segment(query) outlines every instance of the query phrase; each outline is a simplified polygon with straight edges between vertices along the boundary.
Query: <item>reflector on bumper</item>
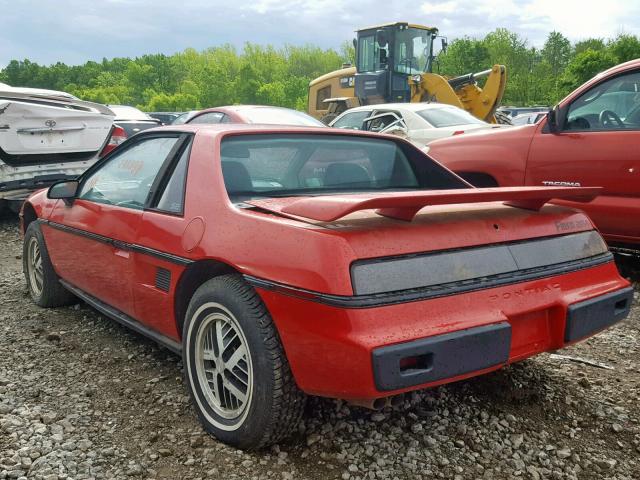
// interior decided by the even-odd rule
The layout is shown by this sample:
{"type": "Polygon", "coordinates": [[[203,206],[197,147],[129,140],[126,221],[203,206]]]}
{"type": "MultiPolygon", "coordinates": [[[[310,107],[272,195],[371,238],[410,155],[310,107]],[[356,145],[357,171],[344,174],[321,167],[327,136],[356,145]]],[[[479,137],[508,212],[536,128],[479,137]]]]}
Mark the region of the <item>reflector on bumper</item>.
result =
{"type": "Polygon", "coordinates": [[[509,358],[511,338],[511,327],[506,321],[495,324],[482,326],[435,336],[404,343],[377,348],[372,353],[372,362],[376,387],[380,391],[393,390],[435,381],[506,364],[509,358]],[[413,365],[405,366],[403,360],[413,358],[424,358],[428,360],[413,365]]]}

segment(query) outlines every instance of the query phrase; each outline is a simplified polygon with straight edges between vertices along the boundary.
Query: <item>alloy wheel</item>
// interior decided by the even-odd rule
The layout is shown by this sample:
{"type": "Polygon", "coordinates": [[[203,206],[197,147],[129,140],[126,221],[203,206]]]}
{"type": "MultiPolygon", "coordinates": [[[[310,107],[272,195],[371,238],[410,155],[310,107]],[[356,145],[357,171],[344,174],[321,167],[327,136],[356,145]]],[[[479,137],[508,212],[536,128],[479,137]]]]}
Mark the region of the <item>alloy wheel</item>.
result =
{"type": "Polygon", "coordinates": [[[207,402],[217,415],[230,420],[240,417],[250,403],[252,392],[252,369],[251,360],[246,339],[237,321],[228,311],[217,310],[207,315],[198,331],[196,341],[195,362],[198,380],[207,402]]]}
{"type": "Polygon", "coordinates": [[[39,246],[38,239],[33,236],[29,241],[27,252],[27,266],[30,288],[33,294],[37,297],[41,295],[43,287],[43,280],[44,276],[43,269],[42,258],[39,246]]]}

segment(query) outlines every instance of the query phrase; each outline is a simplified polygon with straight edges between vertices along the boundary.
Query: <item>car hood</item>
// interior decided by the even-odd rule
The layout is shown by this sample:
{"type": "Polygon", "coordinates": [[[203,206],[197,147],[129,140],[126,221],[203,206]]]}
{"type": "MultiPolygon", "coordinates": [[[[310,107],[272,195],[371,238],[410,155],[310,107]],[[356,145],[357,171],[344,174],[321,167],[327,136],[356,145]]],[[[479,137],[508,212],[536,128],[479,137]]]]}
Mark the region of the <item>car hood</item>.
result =
{"type": "Polygon", "coordinates": [[[489,128],[480,128],[464,133],[466,134],[439,139],[429,143],[430,151],[437,150],[446,150],[450,147],[454,148],[457,146],[467,146],[490,144],[499,144],[502,142],[508,142],[510,143],[530,140],[539,124],[529,124],[520,126],[500,125],[502,126],[493,125],[489,128]]]}

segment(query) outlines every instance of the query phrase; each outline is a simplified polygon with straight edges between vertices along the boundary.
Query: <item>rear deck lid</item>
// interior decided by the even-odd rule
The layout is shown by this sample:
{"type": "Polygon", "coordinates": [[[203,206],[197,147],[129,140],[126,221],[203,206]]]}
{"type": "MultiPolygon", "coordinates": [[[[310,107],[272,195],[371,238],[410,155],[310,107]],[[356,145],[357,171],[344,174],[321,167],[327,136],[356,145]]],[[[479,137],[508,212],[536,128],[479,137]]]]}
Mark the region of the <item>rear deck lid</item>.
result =
{"type": "Polygon", "coordinates": [[[79,100],[72,97],[56,96],[49,94],[22,93],[19,89],[0,89],[0,155],[2,160],[10,164],[30,161],[30,156],[60,154],[97,153],[106,141],[112,126],[114,115],[109,109],[101,105],[79,100]]]}

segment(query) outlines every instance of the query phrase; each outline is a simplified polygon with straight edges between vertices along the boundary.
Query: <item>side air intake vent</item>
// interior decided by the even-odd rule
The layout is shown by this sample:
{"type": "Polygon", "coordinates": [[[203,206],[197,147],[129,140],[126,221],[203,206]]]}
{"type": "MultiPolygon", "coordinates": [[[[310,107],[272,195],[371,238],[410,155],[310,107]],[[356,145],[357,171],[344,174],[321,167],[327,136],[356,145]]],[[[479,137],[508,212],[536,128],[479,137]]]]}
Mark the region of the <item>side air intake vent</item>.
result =
{"type": "Polygon", "coordinates": [[[170,291],[171,279],[171,272],[166,269],[158,267],[156,272],[155,283],[155,287],[166,292],[170,291]]]}

